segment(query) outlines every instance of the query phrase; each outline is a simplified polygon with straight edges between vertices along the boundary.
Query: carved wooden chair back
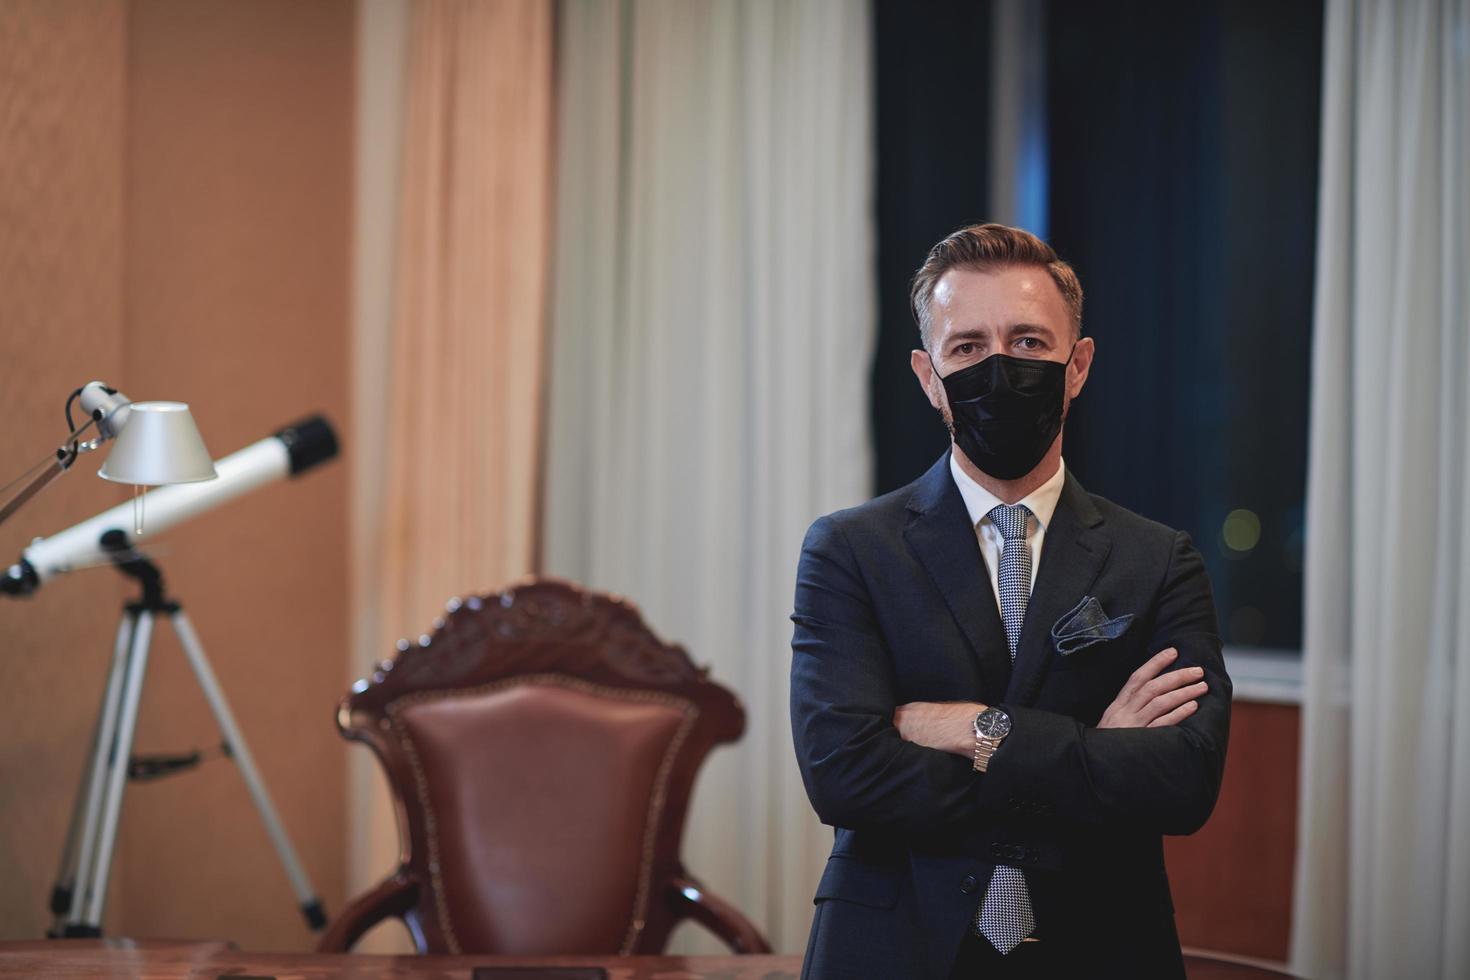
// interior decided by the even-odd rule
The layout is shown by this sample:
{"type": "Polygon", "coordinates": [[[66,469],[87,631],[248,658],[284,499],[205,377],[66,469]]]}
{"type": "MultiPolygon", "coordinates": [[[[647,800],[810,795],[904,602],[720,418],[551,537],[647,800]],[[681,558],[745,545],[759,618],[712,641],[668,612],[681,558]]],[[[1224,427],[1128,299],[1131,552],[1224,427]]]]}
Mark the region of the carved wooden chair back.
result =
{"type": "Polygon", "coordinates": [[[403,919],[420,952],[493,954],[652,953],[661,951],[672,928],[684,917],[702,922],[738,952],[768,951],[764,937],[737,911],[686,874],[678,850],[695,774],[712,747],[741,736],[745,713],[734,695],[696,668],[682,648],[660,642],[630,603],[563,582],[538,579],[494,594],[452,601],[430,635],[399,643],[398,653],[342,699],[336,720],[344,736],[370,745],[383,767],[397,802],[402,851],[398,870],[335,919],[319,948],[345,951],[371,926],[389,915],[403,919]]]}

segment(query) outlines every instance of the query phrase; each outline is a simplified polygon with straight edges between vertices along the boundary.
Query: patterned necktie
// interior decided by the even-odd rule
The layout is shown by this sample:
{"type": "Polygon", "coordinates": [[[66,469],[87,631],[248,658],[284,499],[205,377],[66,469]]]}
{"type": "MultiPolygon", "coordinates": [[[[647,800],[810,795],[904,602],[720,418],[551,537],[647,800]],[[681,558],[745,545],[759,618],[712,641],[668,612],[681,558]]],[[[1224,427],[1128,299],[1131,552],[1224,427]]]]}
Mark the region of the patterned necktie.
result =
{"type": "MultiPolygon", "coordinates": [[[[987,514],[1004,539],[998,574],[999,599],[1010,655],[1013,665],[1031,588],[1032,557],[1027,541],[1031,512],[1022,505],[998,505],[987,514]]],[[[997,864],[982,904],[976,915],[974,928],[1004,956],[1035,930],[1035,921],[1024,874],[1017,868],[997,864]]]]}

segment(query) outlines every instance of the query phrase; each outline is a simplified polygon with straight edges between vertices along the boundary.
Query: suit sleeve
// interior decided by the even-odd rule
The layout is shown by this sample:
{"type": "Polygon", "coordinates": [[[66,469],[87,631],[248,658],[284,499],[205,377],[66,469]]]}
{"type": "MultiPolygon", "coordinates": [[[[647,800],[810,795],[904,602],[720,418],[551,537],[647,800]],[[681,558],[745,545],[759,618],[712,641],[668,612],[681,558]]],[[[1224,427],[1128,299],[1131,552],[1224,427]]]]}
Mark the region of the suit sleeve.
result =
{"type": "Polygon", "coordinates": [[[871,598],[841,526],[830,517],[813,523],[804,543],[797,575],[791,681],[791,713],[796,754],[808,795],[822,822],[847,828],[878,828],[915,835],[959,827],[980,818],[980,782],[967,759],[902,741],[892,721],[896,705],[892,657],[874,617],[871,598]]]}
{"type": "Polygon", "coordinates": [[[1202,827],[1213,809],[1221,785],[1229,728],[1231,684],[1225,670],[1211,592],[1201,556],[1183,532],[1176,535],[1168,568],[1160,590],[1150,653],[1173,646],[1180,652],[1176,667],[1201,666],[1209,689],[1190,718],[1174,727],[1094,730],[1070,717],[1027,707],[1002,705],[1012,717],[1013,730],[993,759],[981,790],[985,804],[1016,798],[1038,801],[1062,820],[1088,825],[1118,825],[1166,834],[1190,834],[1202,827]]]}

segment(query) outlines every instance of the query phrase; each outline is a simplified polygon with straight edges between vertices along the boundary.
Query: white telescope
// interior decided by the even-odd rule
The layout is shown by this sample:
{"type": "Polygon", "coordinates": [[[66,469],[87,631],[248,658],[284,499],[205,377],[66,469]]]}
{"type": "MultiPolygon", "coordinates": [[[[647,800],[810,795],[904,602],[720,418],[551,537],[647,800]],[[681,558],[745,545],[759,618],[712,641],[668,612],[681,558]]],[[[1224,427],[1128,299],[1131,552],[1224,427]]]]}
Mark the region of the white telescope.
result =
{"type": "MultiPolygon", "coordinates": [[[[322,416],[312,416],[215,462],[218,478],[205,482],[176,484],[157,488],[146,495],[149,533],[164,531],[188,519],[226,503],[274,480],[296,475],[337,455],[338,442],[331,426],[322,416]]],[[[0,593],[25,596],[49,580],[77,568],[108,561],[122,542],[124,551],[135,543],[131,501],[119,505],[47,538],[36,538],[0,580],[0,593]],[[103,546],[103,536],[108,534],[108,546],[103,546]]]]}
{"type": "MultiPolygon", "coordinates": [[[[124,503],[47,538],[37,538],[0,579],[0,593],[26,596],[54,577],[80,567],[109,562],[141,585],[142,597],[124,605],[91,752],[74,805],[67,842],[49,906],[57,921],[51,935],[71,937],[100,936],[124,790],[130,779],[151,778],[197,766],[202,755],[133,756],[132,749],[155,618],[169,621],[221,730],[221,752],[234,761],[282,863],[304,916],[313,930],[325,927],[325,912],[302,867],[183,605],[166,593],[159,568],[134,549],[137,537],[131,503],[124,503]]],[[[134,403],[99,382],[76,391],[92,420],[72,432],[47,471],[31,481],[0,515],[11,513],[84,452],[110,437],[117,440],[103,477],[136,485],[169,482],[146,495],[150,530],[165,530],[280,478],[294,476],[338,454],[336,435],[324,417],[312,416],[212,464],[184,404],[176,403],[134,403]],[[83,445],[77,436],[96,423],[99,438],[83,445]]]]}

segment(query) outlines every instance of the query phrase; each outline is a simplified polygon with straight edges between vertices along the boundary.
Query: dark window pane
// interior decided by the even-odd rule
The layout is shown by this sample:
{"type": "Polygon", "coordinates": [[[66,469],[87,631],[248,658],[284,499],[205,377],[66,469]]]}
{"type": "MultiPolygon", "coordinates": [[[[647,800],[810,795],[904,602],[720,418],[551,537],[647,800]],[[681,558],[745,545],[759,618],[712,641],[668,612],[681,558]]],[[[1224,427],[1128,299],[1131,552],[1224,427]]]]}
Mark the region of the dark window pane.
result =
{"type": "Polygon", "coordinates": [[[1301,630],[1301,558],[1318,142],[1322,14],[1320,0],[1096,3],[1056,0],[1049,7],[1048,83],[1052,244],[1077,268],[1086,292],[1085,328],[1099,346],[1092,377],[1067,426],[1066,461],[1090,490],[1193,535],[1209,566],[1227,643],[1297,649],[1301,630]]]}
{"type": "Polygon", "coordinates": [[[878,259],[880,326],[872,377],[872,415],[876,455],[876,482],[879,493],[894,489],[915,479],[945,450],[949,438],[908,367],[908,353],[919,345],[908,304],[908,283],[932,245],[958,227],[985,219],[988,169],[990,3],[967,0],[879,0],[873,5],[876,84],[878,259]]]}

